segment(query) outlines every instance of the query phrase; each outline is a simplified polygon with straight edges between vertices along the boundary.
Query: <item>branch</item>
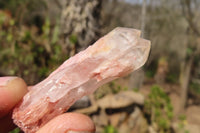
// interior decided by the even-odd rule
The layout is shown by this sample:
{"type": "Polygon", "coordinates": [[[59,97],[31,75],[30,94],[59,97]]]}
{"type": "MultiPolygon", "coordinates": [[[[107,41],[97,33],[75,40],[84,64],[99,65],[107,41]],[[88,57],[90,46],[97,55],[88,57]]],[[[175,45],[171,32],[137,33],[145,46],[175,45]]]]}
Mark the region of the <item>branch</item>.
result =
{"type": "Polygon", "coordinates": [[[55,0],[55,2],[58,8],[61,9],[62,9],[62,6],[58,0],[55,0]]]}
{"type": "Polygon", "coordinates": [[[194,14],[191,10],[191,0],[181,0],[182,10],[183,14],[185,17],[192,31],[198,36],[200,36],[200,31],[199,31],[197,26],[194,22],[193,19],[194,21],[194,14]]]}

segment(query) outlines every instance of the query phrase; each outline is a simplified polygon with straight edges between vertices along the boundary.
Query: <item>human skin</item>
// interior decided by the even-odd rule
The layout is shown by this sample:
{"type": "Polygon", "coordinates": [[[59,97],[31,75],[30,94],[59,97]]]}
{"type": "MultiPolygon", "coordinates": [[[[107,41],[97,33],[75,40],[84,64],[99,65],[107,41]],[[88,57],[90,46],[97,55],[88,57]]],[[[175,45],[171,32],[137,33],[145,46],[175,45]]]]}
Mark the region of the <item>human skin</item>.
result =
{"type": "MultiPolygon", "coordinates": [[[[28,92],[26,84],[23,79],[16,77],[0,77],[0,133],[6,133],[16,127],[13,123],[11,117],[13,107],[21,100],[24,95],[28,92]]],[[[36,132],[39,133],[44,133],[48,132],[57,133],[67,133],[65,132],[71,133],[69,132],[78,133],[90,133],[95,132],[95,126],[90,118],[84,115],[76,113],[66,113],[56,117],[50,121],[36,132]],[[81,126],[76,126],[79,125],[81,126]]]]}

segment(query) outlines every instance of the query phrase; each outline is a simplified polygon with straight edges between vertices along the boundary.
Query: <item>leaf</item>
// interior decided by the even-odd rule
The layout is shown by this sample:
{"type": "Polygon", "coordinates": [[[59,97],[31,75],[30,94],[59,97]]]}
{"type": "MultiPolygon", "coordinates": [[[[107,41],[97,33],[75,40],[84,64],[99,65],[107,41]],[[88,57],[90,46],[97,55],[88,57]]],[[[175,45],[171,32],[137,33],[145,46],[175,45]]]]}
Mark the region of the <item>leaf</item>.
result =
{"type": "Polygon", "coordinates": [[[59,30],[60,28],[58,24],[57,23],[53,30],[52,40],[51,43],[54,44],[59,40],[59,30]]]}
{"type": "Polygon", "coordinates": [[[104,133],[118,133],[116,129],[111,125],[109,125],[104,128],[104,133]]]}
{"type": "Polygon", "coordinates": [[[193,49],[191,48],[187,48],[186,53],[187,51],[187,55],[191,55],[193,53],[193,49]]]}
{"type": "Polygon", "coordinates": [[[78,41],[77,36],[72,34],[69,38],[70,43],[72,44],[76,44],[78,41]]]}
{"type": "Polygon", "coordinates": [[[15,129],[9,132],[10,133],[20,133],[20,129],[19,128],[15,128],[15,129]]]}

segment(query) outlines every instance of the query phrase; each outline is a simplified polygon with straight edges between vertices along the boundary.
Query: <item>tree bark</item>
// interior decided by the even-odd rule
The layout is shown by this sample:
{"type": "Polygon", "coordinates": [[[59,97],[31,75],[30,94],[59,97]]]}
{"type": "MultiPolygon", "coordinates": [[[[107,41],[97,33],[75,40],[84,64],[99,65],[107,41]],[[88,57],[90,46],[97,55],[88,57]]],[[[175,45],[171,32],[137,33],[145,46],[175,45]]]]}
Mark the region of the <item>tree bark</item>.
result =
{"type": "Polygon", "coordinates": [[[142,8],[141,19],[141,25],[142,37],[144,38],[145,33],[146,19],[145,20],[146,16],[146,0],[143,0],[142,4],[142,8]]]}
{"type": "MultiPolygon", "coordinates": [[[[142,68],[140,69],[139,70],[132,73],[131,73],[129,81],[129,85],[128,86],[129,90],[135,89],[139,89],[142,85],[144,80],[145,74],[143,69],[142,68]]],[[[145,31],[146,19],[145,20],[146,16],[146,0],[143,0],[142,4],[141,15],[141,29],[142,33],[141,35],[144,39],[145,33],[144,35],[145,31]]]]}
{"type": "Polygon", "coordinates": [[[191,70],[193,63],[194,58],[192,55],[187,61],[182,64],[181,69],[180,77],[181,91],[181,97],[180,101],[181,99],[180,103],[179,112],[183,112],[184,109],[186,105],[187,101],[188,87],[190,79],[191,71],[191,70]]]}
{"type": "MultiPolygon", "coordinates": [[[[182,90],[181,91],[181,100],[180,105],[179,112],[182,112],[184,108],[186,105],[187,100],[188,86],[190,81],[191,71],[192,66],[194,61],[194,57],[198,55],[198,43],[193,43],[196,45],[192,46],[194,50],[192,54],[187,56],[190,56],[188,57],[189,59],[182,64],[181,69],[180,75],[180,79],[179,79],[182,90]]],[[[192,36],[198,37],[196,38],[197,40],[200,35],[200,33],[198,23],[195,22],[195,18],[197,17],[197,14],[192,11],[192,5],[193,5],[195,1],[191,0],[181,0],[182,11],[184,16],[185,16],[186,21],[188,22],[188,26],[189,30],[193,31],[192,36]]],[[[195,40],[195,37],[194,39],[191,40],[195,40]]],[[[193,44],[191,41],[190,44],[192,43],[193,44]]]]}
{"type": "Polygon", "coordinates": [[[100,15],[102,0],[67,0],[63,9],[61,16],[61,29],[65,39],[65,47],[70,51],[75,51],[72,54],[86,48],[89,45],[93,43],[96,39],[99,33],[100,23],[100,15]]]}

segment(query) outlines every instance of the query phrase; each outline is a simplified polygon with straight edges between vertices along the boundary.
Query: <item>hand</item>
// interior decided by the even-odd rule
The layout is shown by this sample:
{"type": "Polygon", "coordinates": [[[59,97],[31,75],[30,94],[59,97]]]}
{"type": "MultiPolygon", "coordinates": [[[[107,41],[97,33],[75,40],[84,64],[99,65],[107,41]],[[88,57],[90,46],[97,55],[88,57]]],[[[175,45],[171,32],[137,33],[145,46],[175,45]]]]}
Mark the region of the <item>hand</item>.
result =
{"type": "MultiPolygon", "coordinates": [[[[14,107],[22,98],[27,92],[27,87],[25,83],[21,78],[15,77],[0,77],[0,133],[6,133],[8,132],[15,127],[15,126],[12,121],[11,117],[12,113],[12,110],[14,107]]],[[[95,131],[95,127],[91,119],[88,117],[84,115],[76,113],[66,113],[56,117],[50,121],[40,129],[36,132],[39,133],[51,133],[49,132],[56,133],[91,133],[95,131]]]]}

